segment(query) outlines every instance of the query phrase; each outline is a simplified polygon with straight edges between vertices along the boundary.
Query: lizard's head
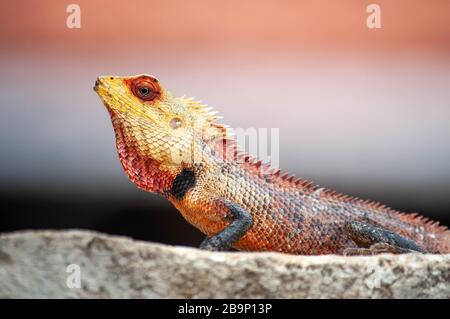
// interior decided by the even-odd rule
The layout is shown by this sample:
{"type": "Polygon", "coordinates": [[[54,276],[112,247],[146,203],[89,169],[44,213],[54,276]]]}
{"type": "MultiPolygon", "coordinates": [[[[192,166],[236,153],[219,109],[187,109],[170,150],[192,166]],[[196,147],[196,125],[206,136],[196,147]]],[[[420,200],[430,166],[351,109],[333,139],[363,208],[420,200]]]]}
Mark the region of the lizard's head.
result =
{"type": "Polygon", "coordinates": [[[197,102],[181,97],[175,97],[161,85],[155,77],[148,75],[137,75],[128,77],[102,76],[97,79],[94,89],[99,95],[110,114],[116,135],[116,141],[120,159],[130,178],[139,186],[150,191],[160,191],[160,176],[166,175],[175,176],[183,169],[192,168],[202,155],[205,148],[226,135],[226,128],[222,125],[213,122],[217,118],[209,109],[197,102]],[[142,184],[143,175],[148,176],[153,175],[151,182],[156,185],[151,187],[142,184]]]}

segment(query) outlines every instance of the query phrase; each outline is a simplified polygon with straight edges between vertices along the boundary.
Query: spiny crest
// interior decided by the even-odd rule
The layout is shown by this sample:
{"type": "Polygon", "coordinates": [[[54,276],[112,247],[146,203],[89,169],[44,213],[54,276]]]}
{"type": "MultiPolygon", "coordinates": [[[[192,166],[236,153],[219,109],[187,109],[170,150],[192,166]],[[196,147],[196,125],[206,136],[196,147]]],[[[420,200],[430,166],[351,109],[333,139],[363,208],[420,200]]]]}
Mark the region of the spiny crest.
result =
{"type": "Polygon", "coordinates": [[[216,121],[222,119],[213,108],[191,98],[182,97],[181,98],[191,113],[204,121],[207,126],[202,128],[202,134],[215,139],[220,144],[219,148],[224,158],[237,162],[246,170],[256,176],[266,179],[271,179],[273,183],[276,183],[287,188],[291,188],[295,190],[300,190],[304,192],[312,192],[320,188],[311,182],[303,179],[297,178],[295,176],[272,167],[270,162],[264,162],[256,158],[244,151],[240,150],[239,146],[237,145],[235,135],[232,128],[225,124],[216,121]]]}
{"type": "Polygon", "coordinates": [[[192,115],[194,120],[200,125],[201,132],[200,134],[202,138],[206,141],[211,141],[217,139],[227,139],[233,136],[233,133],[227,125],[216,122],[223,117],[217,115],[218,112],[199,101],[194,100],[194,98],[187,98],[183,96],[179,99],[186,105],[188,112],[192,115]]]}
{"type": "MultiPolygon", "coordinates": [[[[210,123],[214,123],[214,121],[223,118],[217,115],[218,112],[213,109],[212,107],[208,107],[207,105],[195,100],[192,98],[181,97],[180,99],[182,100],[187,107],[190,112],[195,116],[197,116],[201,118],[210,123]]],[[[221,125],[225,127],[225,125],[221,124],[221,125]]]]}
{"type": "Polygon", "coordinates": [[[429,231],[437,233],[444,233],[450,236],[450,231],[446,226],[442,225],[437,221],[434,221],[428,218],[423,216],[418,213],[414,213],[408,214],[400,212],[395,212],[395,214],[399,219],[417,226],[421,226],[425,228],[428,232],[429,231]]]}
{"type": "Polygon", "coordinates": [[[348,203],[358,204],[363,208],[387,212],[397,216],[401,219],[414,225],[425,227],[428,230],[443,233],[449,233],[448,228],[440,224],[416,213],[408,214],[399,212],[379,202],[371,200],[365,200],[352,196],[340,193],[333,190],[321,187],[308,180],[298,178],[277,168],[273,168],[270,162],[262,162],[246,152],[239,149],[235,137],[233,130],[227,125],[215,122],[221,118],[214,109],[193,99],[193,98],[183,98],[190,111],[205,120],[211,128],[215,130],[223,148],[227,158],[240,163],[244,169],[252,174],[291,189],[300,191],[307,194],[311,194],[320,190],[317,196],[322,196],[330,200],[335,200],[348,203]]]}
{"type": "Polygon", "coordinates": [[[323,192],[327,199],[334,200],[332,199],[338,200],[341,202],[350,202],[353,204],[359,204],[360,207],[364,209],[368,209],[391,214],[392,215],[397,217],[401,220],[410,224],[417,226],[421,226],[425,229],[430,232],[441,233],[447,233],[450,237],[450,232],[448,228],[442,225],[438,222],[432,220],[417,213],[411,213],[411,214],[400,212],[381,203],[373,200],[365,200],[355,197],[339,193],[332,190],[327,189],[323,192]]]}

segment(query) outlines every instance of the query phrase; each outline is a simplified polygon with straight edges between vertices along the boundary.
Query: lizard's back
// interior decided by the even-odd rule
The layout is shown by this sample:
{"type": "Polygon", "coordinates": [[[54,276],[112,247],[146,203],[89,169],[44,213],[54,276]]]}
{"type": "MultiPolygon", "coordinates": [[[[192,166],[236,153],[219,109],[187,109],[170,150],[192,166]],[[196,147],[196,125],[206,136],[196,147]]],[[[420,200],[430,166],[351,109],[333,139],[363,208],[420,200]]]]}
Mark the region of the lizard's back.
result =
{"type": "MultiPolygon", "coordinates": [[[[248,156],[232,163],[228,163],[221,168],[220,175],[202,172],[208,176],[201,187],[206,189],[193,190],[192,197],[187,197],[187,201],[196,200],[198,192],[210,194],[211,198],[222,197],[237,203],[252,214],[255,226],[234,246],[241,250],[257,250],[278,251],[299,254],[323,254],[334,253],[341,254],[347,248],[357,247],[352,239],[346,234],[345,225],[347,221],[360,221],[384,227],[414,241],[427,252],[442,253],[450,252],[450,233],[447,228],[418,215],[401,213],[379,203],[347,196],[315,185],[309,182],[284,175],[279,171],[265,172],[260,162],[255,162],[248,156]],[[216,182],[228,187],[216,187],[216,182]]],[[[209,235],[216,233],[216,228],[203,220],[201,225],[195,225],[209,235]]],[[[191,210],[191,205],[185,206],[181,205],[180,210],[191,210]]],[[[185,212],[189,220],[190,212],[185,212]]],[[[191,222],[196,224],[195,218],[191,222]]],[[[195,214],[198,214],[198,207],[195,214]]]]}

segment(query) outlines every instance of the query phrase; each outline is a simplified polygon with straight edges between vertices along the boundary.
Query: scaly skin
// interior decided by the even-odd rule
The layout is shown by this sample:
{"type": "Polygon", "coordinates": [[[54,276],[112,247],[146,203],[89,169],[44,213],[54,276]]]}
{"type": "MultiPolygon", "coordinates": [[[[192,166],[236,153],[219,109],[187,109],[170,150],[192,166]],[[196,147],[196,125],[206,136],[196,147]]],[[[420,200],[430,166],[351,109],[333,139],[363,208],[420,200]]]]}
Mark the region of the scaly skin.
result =
{"type": "Polygon", "coordinates": [[[127,175],[139,188],[166,196],[182,214],[186,220],[212,239],[204,243],[204,248],[219,249],[224,242],[239,250],[254,251],[275,251],[296,254],[339,254],[373,245],[388,243],[401,250],[440,253],[450,252],[450,232],[446,228],[415,214],[403,214],[376,202],[366,201],[340,194],[314,185],[304,180],[296,179],[238,152],[226,126],[215,121],[219,118],[202,104],[183,97],[175,97],[161,86],[157,79],[148,75],[125,77],[99,77],[94,88],[100,96],[110,115],[116,136],[116,144],[120,160],[127,175]]]}

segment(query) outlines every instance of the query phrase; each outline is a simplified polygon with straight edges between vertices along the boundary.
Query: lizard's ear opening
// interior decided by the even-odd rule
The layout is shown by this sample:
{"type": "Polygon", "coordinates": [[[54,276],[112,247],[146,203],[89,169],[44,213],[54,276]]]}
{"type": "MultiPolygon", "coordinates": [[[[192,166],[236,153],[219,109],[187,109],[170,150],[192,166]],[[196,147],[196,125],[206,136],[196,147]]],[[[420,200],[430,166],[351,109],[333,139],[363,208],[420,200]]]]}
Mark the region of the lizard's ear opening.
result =
{"type": "Polygon", "coordinates": [[[169,123],[170,127],[175,130],[176,129],[180,128],[183,124],[182,120],[180,118],[176,117],[172,119],[171,120],[169,123]]]}
{"type": "Polygon", "coordinates": [[[150,102],[160,98],[161,96],[161,89],[156,79],[152,77],[148,76],[141,76],[134,79],[129,80],[127,84],[128,84],[133,95],[144,102],[150,102]]]}

